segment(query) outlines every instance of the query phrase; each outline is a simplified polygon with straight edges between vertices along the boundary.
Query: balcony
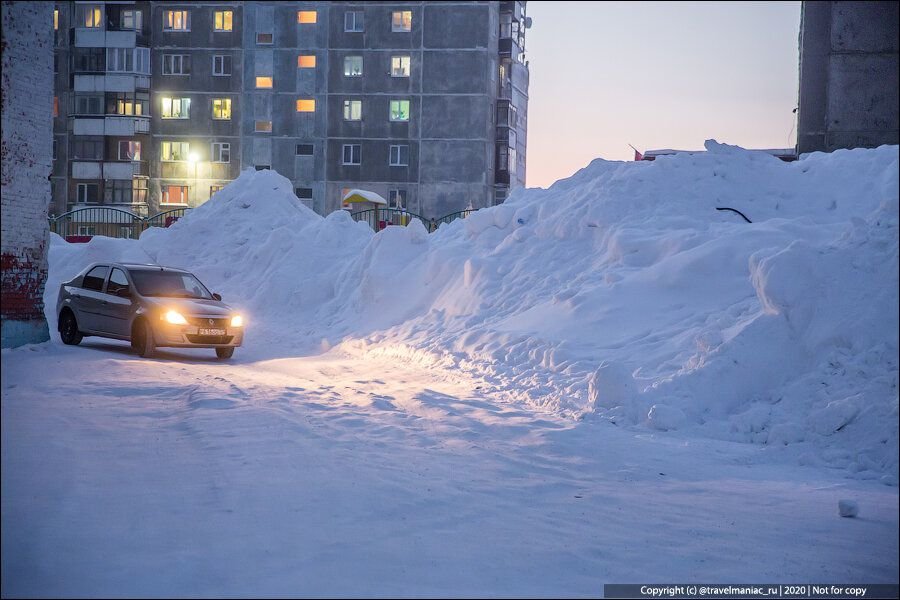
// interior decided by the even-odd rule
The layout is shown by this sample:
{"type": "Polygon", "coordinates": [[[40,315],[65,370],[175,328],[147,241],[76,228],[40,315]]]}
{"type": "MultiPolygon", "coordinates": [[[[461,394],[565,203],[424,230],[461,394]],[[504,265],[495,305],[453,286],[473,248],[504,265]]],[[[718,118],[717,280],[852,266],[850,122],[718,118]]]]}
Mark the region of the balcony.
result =
{"type": "Polygon", "coordinates": [[[113,48],[134,48],[136,45],[136,32],[133,30],[122,30],[120,31],[107,31],[106,34],[105,46],[113,48]]]}
{"type": "Polygon", "coordinates": [[[523,10],[522,3],[518,1],[500,1],[500,14],[511,13],[512,15],[512,19],[518,21],[522,19],[523,15],[523,10]]]}
{"type": "Polygon", "coordinates": [[[79,179],[92,180],[101,178],[102,168],[100,162],[78,162],[72,161],[71,166],[72,171],[71,174],[72,179],[79,179]]]}
{"type": "Polygon", "coordinates": [[[114,162],[103,162],[103,178],[111,180],[131,180],[134,176],[143,177],[149,176],[148,161],[116,161],[114,162]]]}
{"type": "Polygon", "coordinates": [[[86,48],[96,48],[105,47],[106,43],[106,31],[101,28],[74,28],[74,46],[86,48]]]}
{"type": "Polygon", "coordinates": [[[105,135],[128,136],[143,133],[150,133],[150,116],[121,116],[115,115],[110,116],[73,117],[73,126],[72,130],[74,135],[105,135]]]}

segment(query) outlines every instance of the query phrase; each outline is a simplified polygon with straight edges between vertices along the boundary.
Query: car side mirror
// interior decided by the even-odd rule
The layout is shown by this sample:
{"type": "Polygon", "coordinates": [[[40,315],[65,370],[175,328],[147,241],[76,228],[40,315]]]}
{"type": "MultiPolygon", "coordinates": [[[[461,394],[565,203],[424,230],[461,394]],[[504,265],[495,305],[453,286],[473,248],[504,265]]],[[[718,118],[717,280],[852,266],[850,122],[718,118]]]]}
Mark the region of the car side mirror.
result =
{"type": "Polygon", "coordinates": [[[120,288],[116,290],[115,294],[117,297],[126,298],[130,298],[132,294],[128,288],[120,288]]]}
{"type": "Polygon", "coordinates": [[[221,295],[217,293],[213,293],[212,295],[213,299],[217,301],[221,301],[222,300],[222,296],[221,295]]]}

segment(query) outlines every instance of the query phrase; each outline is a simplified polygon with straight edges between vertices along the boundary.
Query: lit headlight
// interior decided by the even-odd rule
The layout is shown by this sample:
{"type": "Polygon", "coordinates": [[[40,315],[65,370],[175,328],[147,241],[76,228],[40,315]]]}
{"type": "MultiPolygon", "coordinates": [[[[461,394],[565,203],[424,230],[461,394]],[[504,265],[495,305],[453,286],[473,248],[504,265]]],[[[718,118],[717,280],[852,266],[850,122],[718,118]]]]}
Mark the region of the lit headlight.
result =
{"type": "Polygon", "coordinates": [[[178,312],[173,310],[171,310],[166,313],[164,318],[168,323],[178,325],[186,325],[187,323],[186,319],[178,312]]]}
{"type": "Polygon", "coordinates": [[[231,326],[234,327],[239,327],[243,326],[243,320],[242,316],[238,315],[236,315],[232,317],[231,322],[231,326]]]}

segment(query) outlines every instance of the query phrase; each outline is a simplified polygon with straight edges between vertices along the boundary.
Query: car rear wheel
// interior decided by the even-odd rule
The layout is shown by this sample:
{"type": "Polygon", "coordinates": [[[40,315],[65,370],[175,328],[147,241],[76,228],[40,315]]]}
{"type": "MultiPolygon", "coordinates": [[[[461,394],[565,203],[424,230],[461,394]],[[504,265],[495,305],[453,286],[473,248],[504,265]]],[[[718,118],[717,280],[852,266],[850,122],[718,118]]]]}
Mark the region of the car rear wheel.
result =
{"type": "Polygon", "coordinates": [[[59,329],[62,342],[67,345],[77,345],[82,341],[83,335],[78,329],[77,321],[74,315],[71,311],[67,310],[60,316],[60,324],[59,329]]]}
{"type": "Polygon", "coordinates": [[[234,353],[234,347],[221,347],[215,349],[217,357],[221,359],[228,359],[232,357],[234,353]]]}
{"type": "Polygon", "coordinates": [[[156,349],[151,326],[145,321],[142,320],[134,326],[134,333],[131,340],[132,346],[138,353],[142,357],[152,357],[156,349]]]}

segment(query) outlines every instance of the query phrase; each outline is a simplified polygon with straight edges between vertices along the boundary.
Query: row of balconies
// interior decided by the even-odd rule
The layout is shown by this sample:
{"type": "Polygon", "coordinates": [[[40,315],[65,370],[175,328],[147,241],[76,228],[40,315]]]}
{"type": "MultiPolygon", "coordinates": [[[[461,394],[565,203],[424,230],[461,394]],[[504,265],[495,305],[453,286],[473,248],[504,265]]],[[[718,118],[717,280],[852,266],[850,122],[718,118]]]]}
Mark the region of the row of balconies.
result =
{"type": "Polygon", "coordinates": [[[102,47],[121,48],[132,48],[137,45],[138,35],[136,31],[132,30],[109,30],[97,28],[73,28],[70,34],[70,44],[77,47],[92,48],[102,47]]]}
{"type": "Polygon", "coordinates": [[[150,132],[150,116],[119,116],[84,116],[72,117],[72,131],[74,135],[111,136],[131,136],[138,134],[150,132]]]}
{"type": "Polygon", "coordinates": [[[71,164],[71,179],[91,180],[96,179],[119,180],[130,180],[134,177],[146,177],[150,175],[147,161],[120,161],[108,162],[73,160],[71,164]]]}
{"type": "Polygon", "coordinates": [[[151,80],[149,75],[127,74],[77,74],[73,76],[72,88],[76,92],[133,92],[137,90],[149,90],[151,80]]]}

